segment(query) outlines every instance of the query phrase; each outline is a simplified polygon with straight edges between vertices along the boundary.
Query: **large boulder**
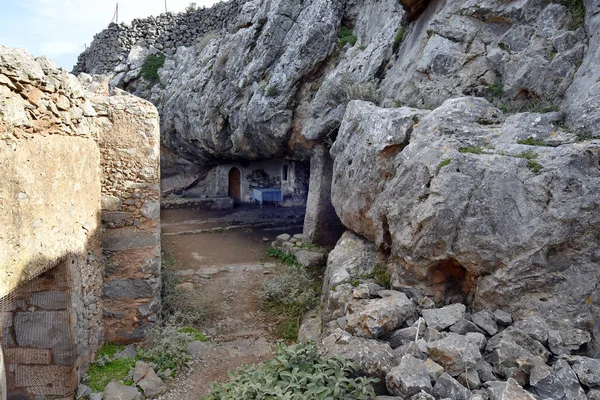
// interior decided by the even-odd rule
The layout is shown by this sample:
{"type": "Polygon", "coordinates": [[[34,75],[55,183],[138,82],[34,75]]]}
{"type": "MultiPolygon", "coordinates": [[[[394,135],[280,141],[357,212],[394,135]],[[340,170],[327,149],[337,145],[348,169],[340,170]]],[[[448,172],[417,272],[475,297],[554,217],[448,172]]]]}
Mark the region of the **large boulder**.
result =
{"type": "MultiPolygon", "coordinates": [[[[409,142],[396,146],[394,152],[377,152],[382,139],[391,140],[404,132],[394,122],[398,115],[412,110],[382,111],[365,102],[351,102],[331,153],[334,159],[334,183],[332,200],[338,214],[346,226],[391,253],[392,285],[399,288],[415,286],[439,303],[471,301],[476,309],[503,309],[522,317],[533,313],[549,321],[550,327],[560,328],[575,327],[591,329],[598,335],[600,331],[595,304],[600,301],[596,285],[597,231],[600,226],[599,205],[600,178],[598,144],[593,141],[577,141],[576,135],[556,125],[554,113],[505,115],[483,98],[459,98],[450,100],[423,117],[413,126],[409,142]],[[367,149],[349,165],[356,149],[367,149]],[[374,113],[381,122],[369,125],[361,121],[375,118],[374,113]],[[357,193],[362,196],[351,205],[346,201],[357,193]],[[379,182],[369,188],[363,182],[379,182]],[[380,176],[377,171],[394,171],[380,176]]],[[[489,314],[486,318],[490,335],[494,331],[494,317],[489,314]]]]}

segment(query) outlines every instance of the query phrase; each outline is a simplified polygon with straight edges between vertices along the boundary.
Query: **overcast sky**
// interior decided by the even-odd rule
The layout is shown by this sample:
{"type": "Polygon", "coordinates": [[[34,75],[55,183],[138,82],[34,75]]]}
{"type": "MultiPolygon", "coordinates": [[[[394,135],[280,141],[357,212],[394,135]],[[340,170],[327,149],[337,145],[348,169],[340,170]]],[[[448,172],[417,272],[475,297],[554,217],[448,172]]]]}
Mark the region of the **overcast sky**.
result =
{"type": "MultiPolygon", "coordinates": [[[[112,20],[117,2],[119,3],[119,22],[130,22],[132,19],[161,14],[165,9],[165,0],[0,0],[0,44],[10,47],[24,48],[36,56],[47,55],[59,65],[70,71],[76,62],[77,57],[83,50],[85,45],[91,42],[94,34],[105,28],[112,20]]],[[[192,2],[189,0],[167,0],[168,11],[182,11],[192,2]]],[[[195,0],[196,5],[208,7],[219,0],[195,0]]]]}

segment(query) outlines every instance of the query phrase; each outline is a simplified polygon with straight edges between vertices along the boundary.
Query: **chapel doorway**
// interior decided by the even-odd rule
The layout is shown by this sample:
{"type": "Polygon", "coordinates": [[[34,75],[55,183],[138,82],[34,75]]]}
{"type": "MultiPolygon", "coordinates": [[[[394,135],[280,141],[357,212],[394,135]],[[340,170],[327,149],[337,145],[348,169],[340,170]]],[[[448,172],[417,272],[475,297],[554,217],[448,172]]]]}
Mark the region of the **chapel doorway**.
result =
{"type": "Polygon", "coordinates": [[[234,167],[229,172],[229,180],[228,193],[229,197],[233,198],[234,202],[237,204],[241,202],[241,174],[239,169],[234,167]]]}

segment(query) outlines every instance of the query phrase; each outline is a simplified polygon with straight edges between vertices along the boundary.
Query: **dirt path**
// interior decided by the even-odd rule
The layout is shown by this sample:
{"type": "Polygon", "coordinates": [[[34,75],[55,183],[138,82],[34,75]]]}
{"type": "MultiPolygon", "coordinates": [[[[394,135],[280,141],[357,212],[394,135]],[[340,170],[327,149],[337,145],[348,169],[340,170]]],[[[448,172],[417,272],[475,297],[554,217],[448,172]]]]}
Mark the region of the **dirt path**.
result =
{"type": "Polygon", "coordinates": [[[162,248],[172,259],[171,269],[177,274],[183,290],[191,290],[204,301],[212,303],[214,309],[213,316],[202,330],[213,340],[196,348],[197,354],[187,369],[169,383],[170,390],[161,399],[196,400],[208,391],[212,381],[224,382],[227,378],[227,371],[234,370],[243,363],[256,363],[269,358],[278,338],[276,319],[260,310],[256,294],[263,282],[278,272],[279,265],[264,257],[265,250],[280,232],[297,233],[302,229],[296,222],[301,220],[301,210],[244,208],[228,212],[215,212],[180,210],[171,210],[162,212],[163,234],[162,248]],[[276,221],[284,228],[264,228],[256,230],[245,229],[222,232],[219,228],[235,225],[263,225],[266,219],[269,223],[276,221]],[[217,228],[216,233],[189,234],[189,230],[217,228]],[[183,235],[172,235],[182,232],[187,233],[183,235]]]}

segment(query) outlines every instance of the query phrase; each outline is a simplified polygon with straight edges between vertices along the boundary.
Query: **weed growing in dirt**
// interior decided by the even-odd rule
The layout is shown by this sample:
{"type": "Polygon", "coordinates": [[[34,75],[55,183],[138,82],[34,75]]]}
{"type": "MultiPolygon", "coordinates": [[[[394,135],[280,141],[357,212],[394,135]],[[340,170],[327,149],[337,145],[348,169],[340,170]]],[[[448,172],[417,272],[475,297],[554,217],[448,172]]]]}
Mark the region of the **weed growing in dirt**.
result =
{"type": "Polygon", "coordinates": [[[257,294],[263,309],[269,311],[280,318],[280,333],[283,338],[296,341],[299,325],[304,314],[318,305],[320,299],[322,280],[319,275],[310,273],[300,266],[293,255],[284,253],[279,249],[271,248],[267,250],[267,254],[273,257],[278,257],[284,265],[281,273],[273,278],[264,282],[262,287],[257,294]]]}
{"type": "Polygon", "coordinates": [[[164,270],[162,277],[161,297],[162,301],[161,317],[167,324],[182,326],[198,326],[211,317],[214,312],[214,304],[202,298],[191,292],[179,290],[176,286],[180,283],[176,274],[172,271],[164,270]]]}
{"type": "Polygon", "coordinates": [[[244,365],[234,372],[230,373],[230,381],[220,385],[214,383],[209,394],[200,399],[204,400],[270,399],[310,400],[323,399],[353,399],[362,400],[376,397],[372,386],[378,379],[359,377],[354,377],[358,367],[340,357],[329,359],[321,357],[315,344],[298,344],[287,347],[283,345],[278,345],[273,359],[256,365],[244,365]]]}
{"type": "Polygon", "coordinates": [[[98,353],[95,360],[91,365],[84,379],[87,385],[95,392],[99,392],[103,391],[105,386],[113,380],[120,382],[128,386],[133,385],[133,380],[129,376],[129,372],[135,365],[135,359],[125,358],[115,358],[115,354],[123,350],[125,346],[109,344],[104,344],[98,353]]]}
{"type": "Polygon", "coordinates": [[[158,375],[164,377],[167,369],[176,373],[189,361],[188,344],[200,337],[205,340],[207,339],[194,328],[168,324],[163,326],[156,326],[148,331],[146,337],[138,350],[140,358],[152,366],[158,375]]]}

